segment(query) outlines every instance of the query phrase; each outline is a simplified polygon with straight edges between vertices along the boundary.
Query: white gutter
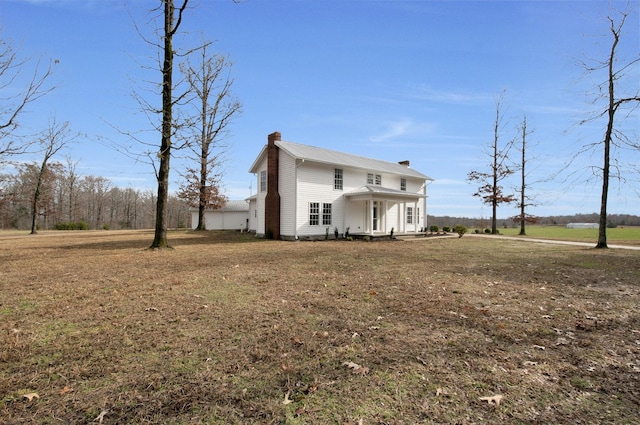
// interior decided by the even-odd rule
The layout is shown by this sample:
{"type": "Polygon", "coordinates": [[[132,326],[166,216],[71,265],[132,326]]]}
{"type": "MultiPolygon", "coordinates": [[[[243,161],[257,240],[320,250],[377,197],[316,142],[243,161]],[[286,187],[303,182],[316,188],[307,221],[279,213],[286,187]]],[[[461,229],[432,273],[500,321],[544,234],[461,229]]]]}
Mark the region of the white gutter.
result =
{"type": "Polygon", "coordinates": [[[427,206],[427,197],[428,199],[427,191],[427,187],[429,183],[428,184],[426,179],[423,187],[424,199],[424,213],[423,211],[424,219],[423,218],[424,226],[424,231],[428,231],[427,217],[428,213],[427,206]]]}
{"type": "Polygon", "coordinates": [[[298,208],[297,201],[298,197],[297,184],[298,184],[297,173],[299,167],[304,164],[305,160],[300,158],[300,163],[295,166],[294,169],[294,219],[294,240],[298,240],[297,227],[297,222],[298,208]]]}

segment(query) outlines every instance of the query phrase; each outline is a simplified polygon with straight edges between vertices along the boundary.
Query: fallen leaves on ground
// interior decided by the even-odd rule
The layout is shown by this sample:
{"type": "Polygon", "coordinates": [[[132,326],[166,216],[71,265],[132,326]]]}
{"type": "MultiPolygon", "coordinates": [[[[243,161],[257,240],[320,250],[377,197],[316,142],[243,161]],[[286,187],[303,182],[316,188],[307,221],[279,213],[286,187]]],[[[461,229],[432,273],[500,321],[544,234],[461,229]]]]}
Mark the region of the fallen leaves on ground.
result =
{"type": "Polygon", "coordinates": [[[68,386],[66,386],[62,388],[59,393],[60,395],[64,395],[73,391],[73,389],[68,386]]]}
{"type": "Polygon", "coordinates": [[[496,406],[500,405],[501,402],[503,398],[503,395],[498,395],[483,397],[478,398],[482,401],[487,401],[488,405],[495,404],[496,406]]]}
{"type": "Polygon", "coordinates": [[[370,368],[361,366],[351,361],[350,361],[342,363],[344,364],[342,365],[352,369],[353,369],[353,373],[356,374],[361,375],[365,375],[369,373],[369,369],[370,368]]]}
{"type": "Polygon", "coordinates": [[[99,422],[97,423],[102,423],[103,420],[105,416],[108,412],[108,410],[102,410],[100,414],[93,420],[99,422]]]}
{"type": "Polygon", "coordinates": [[[284,399],[282,403],[283,405],[287,405],[293,402],[294,401],[289,398],[290,394],[290,391],[286,391],[288,392],[286,393],[284,399]]]}

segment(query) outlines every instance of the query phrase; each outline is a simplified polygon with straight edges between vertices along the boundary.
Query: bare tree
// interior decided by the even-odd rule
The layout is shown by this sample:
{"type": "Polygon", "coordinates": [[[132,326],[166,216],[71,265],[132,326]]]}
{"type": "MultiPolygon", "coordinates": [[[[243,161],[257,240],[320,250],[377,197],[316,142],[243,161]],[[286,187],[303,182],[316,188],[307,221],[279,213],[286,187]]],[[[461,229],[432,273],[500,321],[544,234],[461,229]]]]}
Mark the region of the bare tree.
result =
{"type": "Polygon", "coordinates": [[[184,0],[181,7],[177,11],[177,19],[174,0],[161,0],[164,7],[164,43],[163,50],[164,58],[162,66],[162,116],[161,143],[158,155],[160,162],[157,175],[158,187],[157,191],[156,216],[154,239],[150,247],[151,249],[170,248],[167,238],[168,206],[170,163],[174,122],[172,113],[175,100],[173,94],[174,49],[173,44],[173,37],[179,28],[189,0],[184,0]]]}
{"type": "Polygon", "coordinates": [[[518,167],[520,172],[521,182],[519,189],[519,199],[516,200],[521,213],[513,219],[515,222],[519,222],[520,226],[520,230],[519,235],[526,235],[526,223],[536,223],[537,219],[526,212],[526,208],[533,205],[531,198],[527,193],[527,189],[529,188],[529,184],[527,181],[527,167],[529,160],[527,156],[527,147],[528,149],[527,136],[533,132],[527,130],[527,118],[524,114],[520,130],[521,130],[521,144],[519,149],[521,154],[521,161],[518,167]]]}
{"type": "Polygon", "coordinates": [[[67,221],[72,222],[76,220],[77,206],[77,201],[78,193],[77,195],[79,177],[76,170],[79,161],[74,161],[70,156],[66,156],[66,169],[65,184],[67,192],[68,209],[66,212],[67,221]]]}
{"type": "MultiPolygon", "coordinates": [[[[620,13],[617,20],[609,14],[607,18],[612,39],[606,59],[598,61],[594,65],[582,64],[586,72],[593,74],[599,71],[606,71],[607,79],[596,87],[598,98],[606,97],[606,107],[595,115],[582,121],[582,124],[606,117],[606,125],[603,140],[587,146],[584,150],[592,148],[601,144],[603,151],[602,184],[598,238],[596,248],[607,248],[607,211],[609,183],[611,177],[613,149],[640,149],[639,143],[627,137],[617,125],[616,120],[618,114],[624,110],[629,114],[640,105],[640,92],[637,81],[628,86],[633,87],[632,92],[620,97],[619,93],[623,88],[621,81],[626,76],[640,63],[640,54],[624,63],[619,65],[618,50],[624,24],[630,13],[628,9],[620,13]]],[[[619,171],[616,176],[621,177],[619,171]]]]}
{"type": "Polygon", "coordinates": [[[489,147],[490,151],[489,156],[491,160],[489,167],[489,172],[472,171],[468,173],[467,180],[471,182],[476,182],[480,183],[478,191],[473,195],[481,198],[484,203],[492,206],[491,234],[497,234],[497,208],[501,203],[512,203],[515,199],[513,194],[504,195],[501,182],[515,172],[507,165],[509,151],[513,145],[513,141],[508,142],[503,148],[499,146],[500,135],[503,124],[503,116],[501,113],[501,107],[504,96],[504,92],[496,102],[496,116],[494,124],[494,137],[492,142],[489,147]]]}
{"type": "Polygon", "coordinates": [[[36,226],[37,222],[37,218],[39,211],[39,203],[44,174],[47,171],[48,161],[77,136],[70,136],[69,123],[65,122],[61,124],[57,123],[54,119],[50,124],[48,128],[39,142],[42,146],[43,158],[37,176],[33,195],[32,210],[31,234],[37,234],[36,226]]]}
{"type": "Polygon", "coordinates": [[[29,60],[20,58],[10,42],[0,39],[0,92],[4,93],[0,101],[0,160],[4,157],[24,153],[33,142],[27,141],[20,141],[14,134],[19,124],[19,119],[28,105],[53,90],[55,87],[47,87],[46,83],[52,72],[51,61],[44,70],[39,60],[31,73],[24,79],[23,75],[28,73],[29,60]],[[8,95],[5,93],[15,93],[8,95]]]}
{"type": "MultiPolygon", "coordinates": [[[[40,193],[38,200],[38,218],[37,229],[77,230],[92,229],[152,229],[155,221],[154,213],[156,196],[153,190],[120,189],[116,187],[106,178],[88,175],[80,176],[66,167],[75,168],[75,163],[62,163],[51,160],[47,164],[45,171],[41,176],[40,193]],[[69,198],[69,173],[77,175],[77,181],[73,189],[73,199],[69,198]],[[69,202],[73,204],[73,216],[69,217],[69,202]]],[[[33,162],[21,162],[17,164],[16,172],[0,176],[0,185],[3,189],[4,196],[0,196],[0,228],[30,229],[32,222],[31,215],[34,191],[40,172],[41,164],[33,162]]],[[[169,227],[186,226],[190,216],[187,205],[174,196],[169,196],[169,227]]]]}
{"type": "Polygon", "coordinates": [[[215,54],[209,56],[207,52],[207,42],[200,50],[201,55],[198,62],[194,64],[188,61],[180,67],[195,98],[192,104],[197,109],[192,118],[186,121],[190,124],[184,128],[186,142],[193,154],[192,159],[199,164],[199,169],[189,168],[184,176],[186,181],[180,188],[179,197],[188,201],[192,207],[198,207],[198,221],[195,230],[206,230],[204,214],[206,208],[218,208],[224,206],[227,199],[220,191],[220,179],[222,175],[222,166],[227,147],[223,142],[228,132],[228,127],[235,116],[241,112],[241,103],[231,95],[231,88],[234,81],[230,76],[231,62],[223,56],[215,54]]]}

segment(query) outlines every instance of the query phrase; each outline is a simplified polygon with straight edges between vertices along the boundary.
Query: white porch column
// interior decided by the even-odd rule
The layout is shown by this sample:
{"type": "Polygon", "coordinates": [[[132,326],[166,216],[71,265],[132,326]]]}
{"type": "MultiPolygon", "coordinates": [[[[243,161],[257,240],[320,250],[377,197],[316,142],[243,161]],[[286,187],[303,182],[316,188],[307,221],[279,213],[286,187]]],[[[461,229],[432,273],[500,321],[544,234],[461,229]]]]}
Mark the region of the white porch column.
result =
{"type": "Polygon", "coordinates": [[[418,204],[416,200],[414,203],[413,209],[414,207],[414,221],[413,219],[414,225],[414,233],[417,233],[419,229],[418,230],[419,219],[418,210],[417,206],[418,204]]]}
{"type": "Polygon", "coordinates": [[[383,204],[384,207],[383,207],[381,212],[383,213],[383,233],[388,233],[387,216],[388,201],[384,199],[383,204]]]}

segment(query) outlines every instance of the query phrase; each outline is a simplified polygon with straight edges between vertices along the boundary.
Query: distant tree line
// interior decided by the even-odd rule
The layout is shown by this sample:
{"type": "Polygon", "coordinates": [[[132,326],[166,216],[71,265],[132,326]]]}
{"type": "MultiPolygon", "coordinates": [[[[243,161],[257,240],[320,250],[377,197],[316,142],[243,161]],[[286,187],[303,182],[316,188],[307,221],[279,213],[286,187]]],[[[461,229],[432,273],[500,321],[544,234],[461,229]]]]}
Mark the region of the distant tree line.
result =
{"type": "MultiPolygon", "coordinates": [[[[68,160],[66,165],[56,161],[48,164],[42,178],[37,208],[37,229],[138,229],[153,228],[155,223],[156,197],[154,191],[114,187],[107,178],[92,176],[81,176],[76,173],[74,162],[68,160]]],[[[0,227],[4,229],[29,229],[31,225],[31,216],[33,196],[41,165],[34,163],[22,163],[17,165],[16,173],[0,175],[0,227]]],[[[186,227],[190,226],[190,215],[187,204],[174,196],[170,196],[168,204],[168,224],[170,228],[186,227]]]]}
{"type": "MultiPolygon", "coordinates": [[[[440,227],[448,226],[452,227],[458,224],[463,225],[471,229],[480,229],[491,228],[491,218],[480,219],[476,218],[443,216],[434,216],[428,215],[428,221],[429,225],[436,225],[440,227]]],[[[600,214],[596,213],[590,214],[577,214],[571,215],[536,217],[536,224],[541,225],[557,225],[564,226],[569,223],[599,223],[600,214]]],[[[607,216],[607,227],[640,226],[640,216],[625,214],[611,214],[607,216]]],[[[519,222],[513,218],[498,219],[497,220],[498,228],[511,227],[519,227],[519,222]]]]}

